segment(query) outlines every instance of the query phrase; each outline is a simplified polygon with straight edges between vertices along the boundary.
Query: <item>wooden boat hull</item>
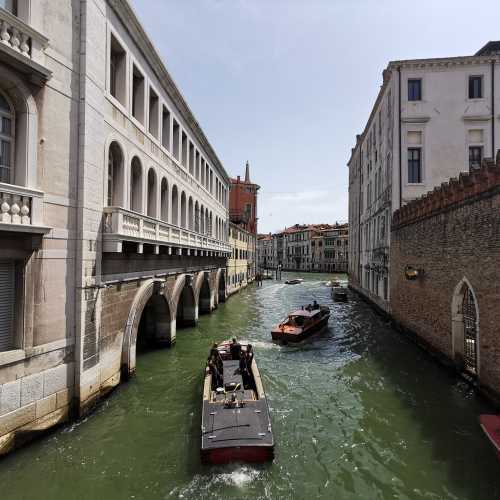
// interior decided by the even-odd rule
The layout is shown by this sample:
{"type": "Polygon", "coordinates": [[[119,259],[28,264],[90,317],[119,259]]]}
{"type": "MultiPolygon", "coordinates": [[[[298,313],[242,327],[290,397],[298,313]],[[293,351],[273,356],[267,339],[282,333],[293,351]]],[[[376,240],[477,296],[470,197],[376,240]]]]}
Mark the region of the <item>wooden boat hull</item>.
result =
{"type": "Polygon", "coordinates": [[[271,332],[273,340],[281,342],[293,343],[302,341],[319,331],[323,329],[327,324],[329,319],[330,313],[324,316],[318,321],[298,334],[291,334],[284,332],[278,328],[276,328],[271,332]]]}
{"type": "Polygon", "coordinates": [[[202,450],[201,454],[202,462],[215,465],[226,464],[235,462],[256,463],[261,463],[274,460],[274,446],[237,446],[235,447],[230,447],[207,450],[202,450]]]}
{"type": "Polygon", "coordinates": [[[493,445],[496,451],[498,457],[500,458],[500,415],[480,415],[480,423],[481,427],[490,441],[493,445]]]}
{"type": "Polygon", "coordinates": [[[339,291],[339,292],[334,291],[332,295],[335,302],[347,302],[348,300],[347,292],[343,291],[339,291]]]}

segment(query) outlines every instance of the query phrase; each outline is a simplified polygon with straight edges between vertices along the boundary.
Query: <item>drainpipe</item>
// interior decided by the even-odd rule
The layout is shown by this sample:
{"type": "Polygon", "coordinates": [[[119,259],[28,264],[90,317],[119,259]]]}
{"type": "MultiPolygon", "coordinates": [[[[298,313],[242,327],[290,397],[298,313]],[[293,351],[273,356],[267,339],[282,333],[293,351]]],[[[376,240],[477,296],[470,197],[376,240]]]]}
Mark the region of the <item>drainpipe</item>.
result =
{"type": "Polygon", "coordinates": [[[399,142],[399,208],[403,207],[402,206],[402,146],[401,125],[401,100],[402,102],[401,93],[401,69],[398,65],[398,120],[399,142]]]}
{"type": "Polygon", "coordinates": [[[495,73],[495,60],[491,60],[491,101],[492,119],[491,126],[492,140],[492,159],[495,160],[495,102],[494,97],[495,97],[494,93],[495,73]]]}

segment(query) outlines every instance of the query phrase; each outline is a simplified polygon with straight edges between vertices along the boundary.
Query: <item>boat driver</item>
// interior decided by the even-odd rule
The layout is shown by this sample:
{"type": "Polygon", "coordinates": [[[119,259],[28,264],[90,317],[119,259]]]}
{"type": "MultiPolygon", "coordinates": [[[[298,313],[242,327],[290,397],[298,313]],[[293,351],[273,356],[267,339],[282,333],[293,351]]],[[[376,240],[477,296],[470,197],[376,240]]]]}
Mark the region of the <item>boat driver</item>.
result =
{"type": "Polygon", "coordinates": [[[240,355],[242,351],[241,345],[237,342],[236,338],[233,338],[230,347],[230,351],[232,360],[238,360],[240,359],[240,355]]]}

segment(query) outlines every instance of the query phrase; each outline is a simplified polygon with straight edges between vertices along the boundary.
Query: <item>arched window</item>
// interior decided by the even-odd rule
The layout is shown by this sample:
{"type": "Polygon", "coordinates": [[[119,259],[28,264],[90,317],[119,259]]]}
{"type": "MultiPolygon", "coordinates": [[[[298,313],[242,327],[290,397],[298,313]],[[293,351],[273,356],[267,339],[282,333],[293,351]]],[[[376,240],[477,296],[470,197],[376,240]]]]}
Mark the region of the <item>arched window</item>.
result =
{"type": "Polygon", "coordinates": [[[198,233],[200,232],[200,210],[199,206],[198,201],[195,202],[194,217],[194,231],[198,233]]]}
{"type": "Polygon", "coordinates": [[[179,204],[178,193],[178,189],[176,185],[175,184],[172,188],[172,207],[171,214],[172,218],[171,223],[175,225],[179,225],[178,214],[179,204]]]}
{"type": "Polygon", "coordinates": [[[134,157],[131,164],[131,176],[130,185],[131,189],[130,198],[130,209],[137,212],[142,213],[142,166],[140,161],[138,157],[134,157]]]}
{"type": "Polygon", "coordinates": [[[167,178],[163,178],[161,184],[161,219],[166,222],[168,221],[168,183],[166,179],[167,178]]]}
{"type": "Polygon", "coordinates": [[[13,170],[14,158],[14,112],[12,107],[4,94],[0,90],[0,182],[10,183],[14,183],[14,174],[13,170]]]}
{"type": "Polygon", "coordinates": [[[180,224],[182,228],[186,228],[186,196],[184,190],[181,194],[181,224],[180,224]]]}
{"type": "Polygon", "coordinates": [[[464,332],[464,355],[465,369],[475,374],[477,373],[477,320],[477,311],[474,296],[471,289],[466,284],[464,287],[461,307],[464,332]]]}
{"type": "Polygon", "coordinates": [[[147,215],[156,219],[157,215],[157,189],[156,174],[153,168],[150,168],[148,172],[148,180],[147,203],[147,215]]]}
{"type": "Polygon", "coordinates": [[[123,155],[120,146],[114,141],[110,146],[108,156],[108,169],[107,192],[107,206],[124,206],[123,193],[124,174],[123,170],[123,155]]]}
{"type": "Polygon", "coordinates": [[[192,231],[194,228],[194,209],[193,200],[191,196],[189,197],[188,210],[188,229],[192,231]]]}

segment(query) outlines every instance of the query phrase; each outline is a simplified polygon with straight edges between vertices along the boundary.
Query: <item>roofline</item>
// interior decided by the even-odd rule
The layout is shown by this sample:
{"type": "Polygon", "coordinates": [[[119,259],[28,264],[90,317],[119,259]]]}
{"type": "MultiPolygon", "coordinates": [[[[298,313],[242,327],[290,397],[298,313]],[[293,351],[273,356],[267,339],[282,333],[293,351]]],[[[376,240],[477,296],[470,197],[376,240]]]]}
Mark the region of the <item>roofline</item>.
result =
{"type": "Polygon", "coordinates": [[[129,0],[106,0],[122,22],[124,27],[129,33],[132,39],[136,41],[137,48],[141,51],[148,62],[159,81],[175,104],[185,120],[192,130],[193,134],[207,153],[211,162],[217,169],[227,183],[230,184],[230,178],[212,146],[211,145],[178,87],[168,71],[162,58],[158,52],[147,34],[129,0]]]}

